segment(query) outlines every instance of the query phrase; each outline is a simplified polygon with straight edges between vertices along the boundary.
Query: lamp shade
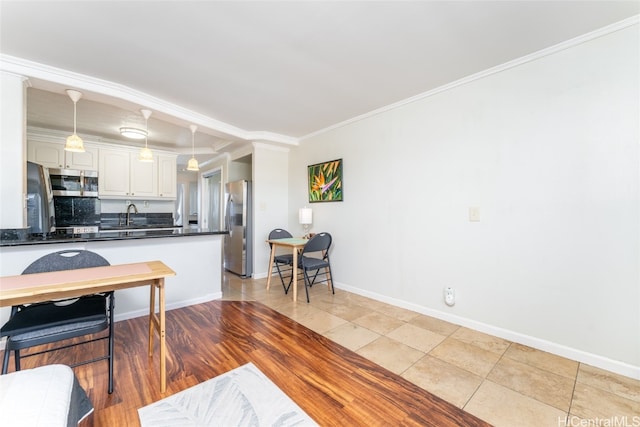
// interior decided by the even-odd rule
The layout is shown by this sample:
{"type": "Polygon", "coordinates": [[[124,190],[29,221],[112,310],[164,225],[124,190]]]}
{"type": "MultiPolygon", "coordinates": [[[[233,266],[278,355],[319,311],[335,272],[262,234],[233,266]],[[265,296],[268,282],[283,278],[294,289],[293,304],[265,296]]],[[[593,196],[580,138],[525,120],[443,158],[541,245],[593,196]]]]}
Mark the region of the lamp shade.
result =
{"type": "Polygon", "coordinates": [[[305,224],[311,224],[312,222],[312,209],[310,208],[304,207],[306,208],[300,208],[299,211],[299,223],[304,225],[305,224]]]}
{"type": "Polygon", "coordinates": [[[190,171],[199,171],[199,167],[197,159],[193,158],[190,158],[187,165],[187,170],[190,171]]]}
{"type": "Polygon", "coordinates": [[[66,142],[64,149],[64,150],[72,152],[83,152],[85,151],[83,143],[83,141],[78,135],[74,133],[74,134],[67,137],[66,142]]]}
{"type": "Polygon", "coordinates": [[[138,160],[142,162],[152,162],[154,161],[152,152],[149,148],[145,147],[143,147],[140,151],[138,160]]]}

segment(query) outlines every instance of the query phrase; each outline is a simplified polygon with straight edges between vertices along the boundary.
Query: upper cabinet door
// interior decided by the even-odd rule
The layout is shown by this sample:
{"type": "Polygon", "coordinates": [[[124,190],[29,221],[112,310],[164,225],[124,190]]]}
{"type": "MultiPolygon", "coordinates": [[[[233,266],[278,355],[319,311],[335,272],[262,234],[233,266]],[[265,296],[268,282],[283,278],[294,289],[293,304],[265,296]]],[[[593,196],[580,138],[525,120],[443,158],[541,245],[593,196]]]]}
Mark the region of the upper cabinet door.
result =
{"type": "Polygon", "coordinates": [[[90,147],[85,144],[85,152],[65,152],[65,169],[87,170],[96,171],[98,170],[98,149],[96,148],[90,147]]]}
{"type": "Polygon", "coordinates": [[[72,152],[65,152],[63,144],[55,142],[33,141],[28,141],[27,148],[27,158],[28,160],[50,168],[85,170],[95,171],[98,170],[98,148],[85,145],[85,152],[80,153],[72,152]]]}
{"type": "Polygon", "coordinates": [[[37,163],[50,168],[64,168],[64,156],[65,154],[63,145],[53,143],[37,141],[28,141],[27,148],[27,159],[32,162],[37,163]]]}
{"type": "Polygon", "coordinates": [[[175,156],[159,154],[157,157],[158,165],[158,197],[164,198],[175,199],[177,195],[177,173],[176,158],[175,156]]]}
{"type": "Polygon", "coordinates": [[[154,156],[154,162],[142,162],[138,160],[139,153],[133,151],[130,155],[130,195],[137,197],[145,197],[152,198],[157,197],[158,192],[157,177],[157,156],[154,156]]]}
{"type": "Polygon", "coordinates": [[[99,182],[99,196],[129,196],[130,166],[130,156],[128,151],[105,149],[100,149],[98,178],[99,182]]]}

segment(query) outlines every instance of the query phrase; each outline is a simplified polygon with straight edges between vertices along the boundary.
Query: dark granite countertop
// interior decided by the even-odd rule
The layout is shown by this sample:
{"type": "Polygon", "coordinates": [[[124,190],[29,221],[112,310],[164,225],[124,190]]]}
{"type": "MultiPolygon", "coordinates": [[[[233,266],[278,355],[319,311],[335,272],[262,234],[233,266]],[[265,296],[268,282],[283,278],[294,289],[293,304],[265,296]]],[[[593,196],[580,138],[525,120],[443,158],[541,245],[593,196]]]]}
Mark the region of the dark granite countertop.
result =
{"type": "Polygon", "coordinates": [[[94,241],[106,241],[121,240],[142,239],[171,237],[173,238],[190,236],[209,235],[223,235],[229,233],[226,231],[211,231],[206,229],[187,227],[175,227],[171,228],[139,229],[141,228],[130,229],[125,229],[103,230],[97,233],[90,233],[60,236],[56,235],[45,238],[42,236],[20,236],[16,238],[9,238],[4,233],[0,241],[0,247],[48,244],[71,243],[94,241]]]}

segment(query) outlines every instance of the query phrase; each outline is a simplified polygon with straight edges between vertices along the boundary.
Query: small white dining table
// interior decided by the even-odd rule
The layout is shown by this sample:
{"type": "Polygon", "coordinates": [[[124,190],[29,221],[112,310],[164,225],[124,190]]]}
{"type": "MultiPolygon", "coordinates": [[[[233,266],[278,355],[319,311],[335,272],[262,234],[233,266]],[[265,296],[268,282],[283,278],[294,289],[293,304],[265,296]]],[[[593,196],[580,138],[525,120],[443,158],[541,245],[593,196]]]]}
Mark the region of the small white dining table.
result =
{"type": "Polygon", "coordinates": [[[271,247],[270,259],[267,282],[267,290],[271,289],[270,288],[274,260],[277,248],[280,247],[290,248],[293,256],[293,272],[292,270],[293,278],[293,301],[297,302],[297,286],[298,264],[298,254],[304,247],[309,240],[302,238],[283,238],[281,239],[271,239],[267,240],[271,247]]]}

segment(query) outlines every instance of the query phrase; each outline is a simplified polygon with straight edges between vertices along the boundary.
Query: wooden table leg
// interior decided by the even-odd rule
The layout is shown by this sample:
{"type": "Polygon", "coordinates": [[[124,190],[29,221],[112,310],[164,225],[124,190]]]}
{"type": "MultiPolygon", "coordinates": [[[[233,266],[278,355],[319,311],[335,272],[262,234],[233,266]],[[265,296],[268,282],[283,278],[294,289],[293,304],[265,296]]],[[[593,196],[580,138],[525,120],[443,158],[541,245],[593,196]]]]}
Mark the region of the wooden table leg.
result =
{"type": "Polygon", "coordinates": [[[165,297],[164,278],[155,279],[151,286],[150,306],[149,327],[149,357],[153,357],[153,340],[156,330],[159,334],[160,354],[160,373],[161,393],[166,392],[166,345],[165,328],[166,324],[165,315],[165,297]],[[155,298],[156,288],[158,291],[158,313],[155,312],[155,298]]]}
{"type": "Polygon", "coordinates": [[[159,323],[160,345],[160,369],[161,391],[163,394],[166,390],[166,351],[167,353],[165,334],[165,297],[164,278],[159,278],[157,284],[159,291],[159,323]]]}
{"type": "Polygon", "coordinates": [[[148,353],[150,358],[153,354],[153,343],[154,339],[155,319],[155,298],[156,288],[153,282],[150,287],[149,325],[149,346],[148,353]]]}
{"type": "Polygon", "coordinates": [[[292,270],[293,278],[292,284],[293,286],[293,301],[296,302],[297,300],[297,277],[298,271],[297,273],[298,267],[298,252],[297,248],[293,247],[292,253],[293,255],[293,272],[292,270]]]}
{"type": "Polygon", "coordinates": [[[268,276],[266,289],[269,290],[270,288],[271,279],[273,268],[274,259],[275,257],[276,245],[272,244],[271,245],[270,257],[269,268],[267,274],[268,276]]]}

